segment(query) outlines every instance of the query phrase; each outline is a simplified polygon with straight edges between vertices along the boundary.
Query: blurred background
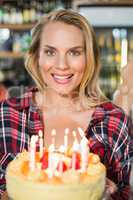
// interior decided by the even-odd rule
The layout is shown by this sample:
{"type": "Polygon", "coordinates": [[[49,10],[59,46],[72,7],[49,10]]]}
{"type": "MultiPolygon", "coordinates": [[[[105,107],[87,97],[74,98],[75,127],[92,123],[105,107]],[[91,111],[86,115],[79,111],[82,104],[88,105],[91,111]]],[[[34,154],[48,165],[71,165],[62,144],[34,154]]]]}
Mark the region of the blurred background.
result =
{"type": "MultiPolygon", "coordinates": [[[[121,75],[121,70],[127,63],[127,62],[133,58],[133,0],[7,0],[0,0],[0,84],[4,90],[4,92],[6,88],[12,87],[16,88],[15,92],[10,91],[11,95],[17,95],[20,91],[17,87],[19,86],[23,88],[31,86],[34,84],[25,69],[24,66],[25,55],[27,51],[31,41],[31,37],[30,33],[32,28],[38,19],[43,15],[55,9],[65,8],[67,9],[71,8],[77,11],[85,16],[90,22],[94,28],[96,35],[101,54],[101,61],[100,84],[103,91],[108,98],[112,99],[115,91],[117,90],[118,86],[122,80],[121,75]]],[[[6,98],[9,96],[7,94],[1,98],[6,98]]],[[[5,94],[3,91],[1,94],[5,94]]]]}

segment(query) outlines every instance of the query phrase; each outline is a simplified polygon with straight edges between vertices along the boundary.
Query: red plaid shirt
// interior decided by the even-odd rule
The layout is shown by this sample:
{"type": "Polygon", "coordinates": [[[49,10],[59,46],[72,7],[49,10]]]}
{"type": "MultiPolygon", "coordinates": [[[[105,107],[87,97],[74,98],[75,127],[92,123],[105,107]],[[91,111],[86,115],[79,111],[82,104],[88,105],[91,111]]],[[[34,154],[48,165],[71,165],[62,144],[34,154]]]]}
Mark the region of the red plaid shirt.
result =
{"type": "MultiPolygon", "coordinates": [[[[91,120],[88,126],[86,133],[88,139],[90,139],[90,148],[92,152],[99,154],[102,162],[106,165],[107,169],[107,177],[109,178],[117,184],[118,190],[113,196],[113,199],[122,200],[127,200],[129,192],[129,181],[130,165],[133,154],[131,139],[129,132],[129,120],[122,110],[110,102],[106,102],[96,107],[91,120]]],[[[18,152],[22,152],[23,149],[27,149],[29,141],[30,136],[34,134],[38,134],[38,132],[41,128],[43,131],[43,124],[40,115],[36,106],[32,102],[32,94],[37,90],[32,90],[24,96],[20,98],[12,98],[0,104],[0,188],[1,194],[6,188],[5,175],[5,171],[8,163],[15,157],[18,152]]]]}

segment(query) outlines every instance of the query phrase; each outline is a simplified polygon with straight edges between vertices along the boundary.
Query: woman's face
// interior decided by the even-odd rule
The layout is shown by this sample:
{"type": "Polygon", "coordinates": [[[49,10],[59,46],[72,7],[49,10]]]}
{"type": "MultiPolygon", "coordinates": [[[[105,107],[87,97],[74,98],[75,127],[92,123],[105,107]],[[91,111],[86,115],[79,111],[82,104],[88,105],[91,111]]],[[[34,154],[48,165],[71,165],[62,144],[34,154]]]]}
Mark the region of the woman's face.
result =
{"type": "Polygon", "coordinates": [[[85,70],[86,62],[85,53],[85,49],[83,35],[82,31],[78,28],[72,25],[70,25],[60,22],[49,22],[44,28],[42,35],[40,44],[39,59],[39,65],[42,76],[47,87],[50,88],[54,89],[54,91],[58,92],[58,93],[67,95],[72,93],[79,85],[80,84],[85,70]]]}

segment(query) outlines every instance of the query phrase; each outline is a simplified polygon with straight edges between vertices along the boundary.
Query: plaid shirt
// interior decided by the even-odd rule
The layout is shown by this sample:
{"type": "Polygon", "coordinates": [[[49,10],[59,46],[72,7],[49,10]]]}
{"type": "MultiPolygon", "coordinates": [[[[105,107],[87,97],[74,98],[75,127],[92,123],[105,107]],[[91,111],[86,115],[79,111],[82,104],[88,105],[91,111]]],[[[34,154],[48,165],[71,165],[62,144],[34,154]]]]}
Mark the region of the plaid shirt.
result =
{"type": "MultiPolygon", "coordinates": [[[[102,162],[106,165],[107,169],[107,177],[109,178],[117,184],[118,190],[112,197],[113,199],[122,200],[127,200],[129,193],[129,178],[131,158],[133,157],[133,153],[131,141],[132,141],[129,132],[129,120],[122,110],[110,102],[106,102],[96,107],[89,124],[86,133],[87,138],[90,139],[90,150],[95,153],[99,154],[102,162]]],[[[5,171],[8,163],[15,157],[18,152],[22,152],[23,149],[27,149],[29,142],[29,138],[34,134],[38,134],[39,130],[44,128],[41,117],[36,106],[32,102],[32,95],[37,91],[34,89],[21,98],[12,98],[0,104],[0,188],[1,194],[6,188],[5,175],[5,171]]]]}

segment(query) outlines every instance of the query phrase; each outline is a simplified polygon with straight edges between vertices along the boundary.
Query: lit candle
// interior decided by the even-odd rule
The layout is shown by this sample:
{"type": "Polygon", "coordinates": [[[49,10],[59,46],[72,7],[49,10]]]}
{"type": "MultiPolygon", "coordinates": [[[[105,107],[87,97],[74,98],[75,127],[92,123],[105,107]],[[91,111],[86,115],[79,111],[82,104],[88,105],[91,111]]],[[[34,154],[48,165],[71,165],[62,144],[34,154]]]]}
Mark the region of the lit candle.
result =
{"type": "Polygon", "coordinates": [[[55,168],[54,163],[55,155],[54,157],[55,146],[55,142],[56,130],[54,129],[52,129],[51,134],[52,138],[52,142],[50,146],[49,144],[49,149],[48,164],[48,174],[49,178],[52,178],[54,174],[55,168]]]}
{"type": "Polygon", "coordinates": [[[28,153],[30,150],[30,137],[28,137],[28,153]]]}
{"type": "Polygon", "coordinates": [[[77,138],[76,133],[75,131],[72,132],[74,139],[74,143],[73,141],[72,149],[73,153],[72,154],[72,169],[75,170],[76,168],[76,158],[77,154],[75,153],[79,152],[79,143],[77,138]]]}
{"type": "Polygon", "coordinates": [[[54,129],[53,128],[51,132],[52,140],[52,144],[55,151],[55,142],[56,130],[54,129]]]}
{"type": "Polygon", "coordinates": [[[81,130],[83,129],[79,127],[78,130],[81,137],[81,143],[80,141],[81,147],[83,142],[83,146],[84,145],[88,146],[89,149],[88,143],[89,145],[89,140],[87,139],[83,130],[81,130]]]}
{"type": "Polygon", "coordinates": [[[59,172],[61,176],[63,172],[63,161],[61,157],[58,164],[59,166],[59,172]]]}
{"type": "Polygon", "coordinates": [[[86,171],[88,166],[88,159],[89,147],[85,145],[81,145],[81,169],[82,171],[86,171]]]}
{"type": "Polygon", "coordinates": [[[76,133],[76,131],[74,131],[72,132],[74,139],[72,147],[73,152],[77,152],[81,149],[78,148],[80,147],[79,144],[76,133]]]}
{"type": "Polygon", "coordinates": [[[49,144],[49,150],[48,163],[48,174],[49,178],[52,178],[54,173],[54,154],[53,153],[55,148],[54,147],[52,143],[50,146],[49,144]]]}
{"type": "Polygon", "coordinates": [[[74,140],[77,139],[76,131],[72,131],[72,134],[74,138],[74,140]]]}
{"type": "Polygon", "coordinates": [[[80,127],[77,128],[82,139],[83,136],[85,136],[85,134],[82,128],[80,127]]]}
{"type": "Polygon", "coordinates": [[[39,155],[41,159],[43,155],[43,134],[42,130],[39,130],[39,134],[38,132],[39,138],[39,155]]]}
{"type": "Polygon", "coordinates": [[[36,143],[38,139],[38,136],[33,135],[31,138],[30,145],[30,155],[29,153],[30,157],[30,159],[29,157],[30,161],[29,166],[31,171],[34,171],[35,169],[35,161],[36,163],[35,159],[36,147],[36,143]]]}
{"type": "Polygon", "coordinates": [[[81,156],[81,169],[82,171],[86,171],[88,164],[88,160],[89,146],[89,142],[85,135],[84,131],[80,128],[78,128],[79,133],[82,138],[80,142],[81,156]]]}
{"type": "Polygon", "coordinates": [[[75,170],[76,168],[76,153],[73,152],[72,155],[72,170],[75,170]]]}
{"type": "Polygon", "coordinates": [[[67,151],[68,147],[68,140],[69,128],[66,128],[65,130],[64,139],[64,143],[65,151],[67,151]]]}

